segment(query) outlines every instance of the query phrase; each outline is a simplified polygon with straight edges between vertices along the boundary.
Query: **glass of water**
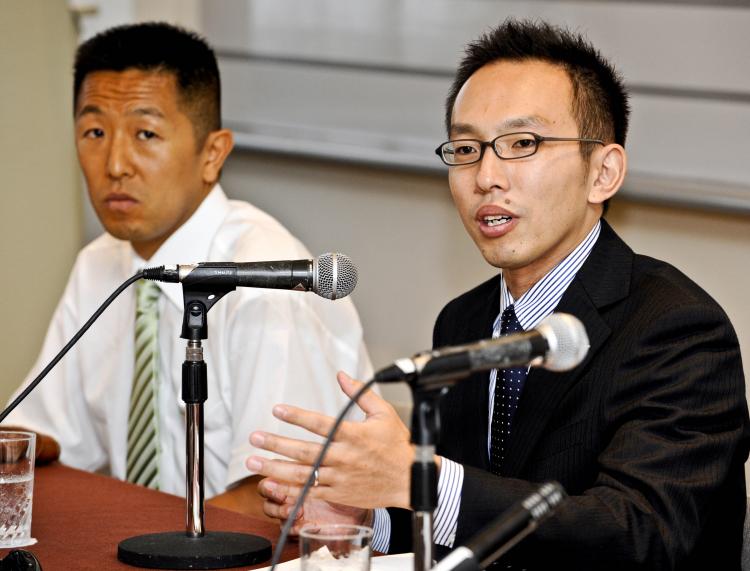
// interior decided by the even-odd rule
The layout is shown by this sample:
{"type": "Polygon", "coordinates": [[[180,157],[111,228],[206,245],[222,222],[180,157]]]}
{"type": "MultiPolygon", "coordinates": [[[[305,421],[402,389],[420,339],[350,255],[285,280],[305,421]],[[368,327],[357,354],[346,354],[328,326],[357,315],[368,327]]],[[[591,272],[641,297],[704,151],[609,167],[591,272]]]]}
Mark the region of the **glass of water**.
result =
{"type": "Polygon", "coordinates": [[[309,525],[302,528],[300,535],[301,567],[302,571],[369,571],[370,567],[372,531],[370,527],[354,525],[334,524],[325,525],[309,525]]]}
{"type": "Polygon", "coordinates": [[[18,431],[0,431],[0,548],[9,548],[30,545],[37,542],[31,536],[32,501],[36,434],[18,431]]]}

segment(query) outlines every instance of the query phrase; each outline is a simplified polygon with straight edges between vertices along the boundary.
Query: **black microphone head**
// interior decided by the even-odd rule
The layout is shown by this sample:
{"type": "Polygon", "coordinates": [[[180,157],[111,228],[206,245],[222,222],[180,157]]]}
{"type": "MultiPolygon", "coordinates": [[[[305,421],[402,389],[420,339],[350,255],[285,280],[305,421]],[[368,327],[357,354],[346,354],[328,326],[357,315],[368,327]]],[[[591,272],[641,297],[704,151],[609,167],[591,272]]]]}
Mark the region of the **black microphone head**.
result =
{"type": "Polygon", "coordinates": [[[357,268],[348,256],[340,253],[325,253],[314,260],[313,267],[314,280],[313,291],[322,297],[333,300],[345,297],[352,293],[357,284],[358,276],[357,268]]]}
{"type": "Polygon", "coordinates": [[[573,368],[582,362],[589,349],[589,340],[584,326],[579,319],[572,315],[563,313],[552,313],[539,324],[536,329],[547,341],[549,348],[542,365],[546,369],[554,371],[565,371],[573,368]]]}

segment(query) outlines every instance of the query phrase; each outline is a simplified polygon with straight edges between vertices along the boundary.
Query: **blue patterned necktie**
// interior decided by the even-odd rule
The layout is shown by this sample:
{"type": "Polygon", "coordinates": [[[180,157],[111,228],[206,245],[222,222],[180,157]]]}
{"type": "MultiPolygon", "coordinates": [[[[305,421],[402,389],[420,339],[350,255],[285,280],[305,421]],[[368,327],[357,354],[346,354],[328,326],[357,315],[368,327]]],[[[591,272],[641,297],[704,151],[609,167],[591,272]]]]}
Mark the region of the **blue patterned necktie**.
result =
{"type": "MultiPolygon", "coordinates": [[[[512,420],[519,403],[523,387],[528,371],[528,367],[492,370],[491,374],[495,379],[494,403],[491,429],[490,454],[491,470],[493,474],[500,474],[511,433],[512,420]]],[[[502,313],[500,335],[524,331],[516,316],[513,305],[509,305],[502,313]]]]}
{"type": "Polygon", "coordinates": [[[129,413],[128,427],[126,479],[130,482],[159,490],[158,395],[157,391],[158,371],[158,305],[159,289],[155,282],[140,280],[136,286],[135,355],[134,374],[129,413]]]}

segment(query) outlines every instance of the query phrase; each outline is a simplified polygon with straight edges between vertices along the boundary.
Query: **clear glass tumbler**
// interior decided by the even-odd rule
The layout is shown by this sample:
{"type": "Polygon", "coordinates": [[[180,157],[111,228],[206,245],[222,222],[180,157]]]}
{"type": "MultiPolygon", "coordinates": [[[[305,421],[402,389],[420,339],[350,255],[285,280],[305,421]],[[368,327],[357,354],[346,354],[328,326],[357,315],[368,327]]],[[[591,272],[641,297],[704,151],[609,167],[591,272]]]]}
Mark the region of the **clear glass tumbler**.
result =
{"type": "Polygon", "coordinates": [[[327,525],[307,525],[300,532],[301,571],[369,571],[370,567],[371,552],[372,528],[364,526],[337,524],[327,525]]]}
{"type": "Polygon", "coordinates": [[[0,431],[0,548],[9,548],[30,545],[37,542],[31,536],[32,503],[36,436],[34,433],[15,431],[0,431]]]}

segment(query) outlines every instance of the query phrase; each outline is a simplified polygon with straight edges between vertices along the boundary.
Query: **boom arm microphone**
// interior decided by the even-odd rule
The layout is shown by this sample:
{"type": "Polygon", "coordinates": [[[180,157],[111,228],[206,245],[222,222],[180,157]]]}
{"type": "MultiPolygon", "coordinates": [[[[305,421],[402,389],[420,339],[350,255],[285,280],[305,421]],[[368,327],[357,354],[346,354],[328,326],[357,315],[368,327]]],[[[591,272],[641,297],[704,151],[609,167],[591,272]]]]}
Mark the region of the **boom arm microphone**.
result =
{"type": "Polygon", "coordinates": [[[523,500],[516,503],[492,522],[482,531],[469,540],[467,544],[456,549],[443,559],[432,571],[479,571],[498,559],[524,538],[536,529],[541,521],[550,515],[557,505],[563,501],[567,496],[561,485],[556,482],[549,482],[544,484],[536,491],[523,500]]]}
{"type": "Polygon", "coordinates": [[[205,262],[196,264],[145,268],[143,272],[145,279],[166,282],[181,283],[185,286],[225,287],[231,289],[238,287],[250,287],[293,290],[298,291],[311,291],[324,298],[333,300],[348,296],[356,287],[358,275],[356,267],[346,255],[339,253],[326,253],[314,259],[302,260],[264,261],[243,263],[221,262],[205,262]]]}
{"type": "Polygon", "coordinates": [[[569,314],[553,313],[543,320],[536,329],[472,343],[420,353],[409,359],[400,359],[376,373],[375,380],[380,383],[407,382],[423,389],[435,389],[450,385],[476,371],[527,365],[540,366],[555,371],[566,371],[578,365],[588,352],[589,342],[584,326],[577,318],[569,314]]]}

